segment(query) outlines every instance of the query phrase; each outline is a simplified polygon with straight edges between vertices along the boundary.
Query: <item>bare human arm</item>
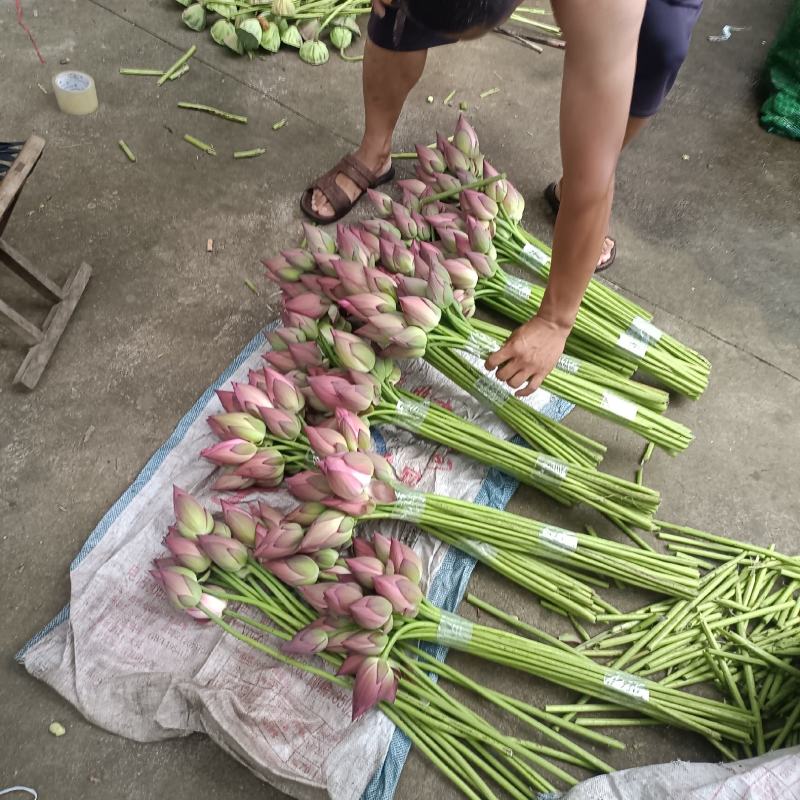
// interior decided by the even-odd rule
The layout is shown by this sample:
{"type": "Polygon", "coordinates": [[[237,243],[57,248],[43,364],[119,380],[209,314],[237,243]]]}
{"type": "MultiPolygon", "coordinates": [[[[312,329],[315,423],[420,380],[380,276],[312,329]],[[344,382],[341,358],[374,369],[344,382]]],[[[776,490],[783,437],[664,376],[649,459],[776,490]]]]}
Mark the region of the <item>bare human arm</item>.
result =
{"type": "Polygon", "coordinates": [[[550,277],[539,312],[516,330],[503,347],[487,359],[486,366],[524,397],[536,390],[560,357],[601,251],[610,216],[615,171],[629,114],[639,32],[646,0],[553,0],[553,7],[567,41],[561,97],[560,136],[563,170],[560,208],[556,223],[550,277]]]}

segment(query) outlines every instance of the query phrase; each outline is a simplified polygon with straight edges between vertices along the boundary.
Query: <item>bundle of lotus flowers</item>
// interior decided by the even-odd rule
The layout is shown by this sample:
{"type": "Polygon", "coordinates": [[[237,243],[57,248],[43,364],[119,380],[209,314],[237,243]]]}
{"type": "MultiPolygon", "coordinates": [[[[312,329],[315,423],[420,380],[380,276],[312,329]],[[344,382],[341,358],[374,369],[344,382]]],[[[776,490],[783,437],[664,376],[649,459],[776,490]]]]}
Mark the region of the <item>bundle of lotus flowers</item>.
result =
{"type": "MultiPolygon", "coordinates": [[[[429,218],[433,211],[435,231],[447,251],[462,258],[467,248],[486,250],[478,248],[464,215],[472,215],[482,224],[491,241],[491,252],[502,265],[513,263],[528,267],[545,280],[549,274],[550,250],[520,227],[524,206],[524,199],[504,174],[499,174],[483,156],[474,130],[463,117],[459,121],[452,143],[440,135],[434,147],[417,146],[417,180],[401,182],[404,186],[403,205],[429,218]]],[[[628,375],[638,368],[656,378],[668,388],[695,398],[707,387],[710,365],[706,359],[653,325],[650,314],[619,295],[600,281],[591,280],[567,346],[568,354],[588,359],[628,375]]],[[[517,321],[527,321],[538,309],[545,288],[510,276],[506,279],[482,275],[475,298],[517,321]]],[[[393,207],[386,195],[376,195],[388,215],[393,207]]],[[[427,235],[429,229],[423,228],[421,239],[427,235]]]]}
{"type": "Polygon", "coordinates": [[[243,0],[176,0],[183,6],[182,21],[194,31],[203,31],[210,22],[210,34],[213,41],[239,55],[247,54],[251,57],[258,51],[276,53],[282,46],[296,50],[303,61],[316,66],[329,61],[329,50],[323,38],[327,36],[331,44],[345,60],[359,60],[345,54],[355,36],[361,36],[356,17],[370,12],[370,3],[365,0],[270,0],[266,2],[247,2],[243,0]]]}
{"type": "MultiPolygon", "coordinates": [[[[458,783],[458,759],[444,762],[444,771],[463,788],[477,773],[473,766],[509,790],[520,767],[537,788],[550,784],[530,766],[534,764],[569,782],[575,781],[539,753],[574,763],[575,745],[567,752],[541,748],[502,736],[487,723],[422,678],[433,660],[419,661],[418,649],[402,644],[433,641],[585,693],[621,709],[634,708],[646,717],[699,732],[715,741],[749,742],[752,719],[748,712],[601,666],[582,654],[467,621],[426,601],[419,586],[423,568],[417,555],[400,541],[376,534],[371,542],[353,537],[353,524],[346,514],[304,504],[283,515],[262,501],[248,508],[225,503],[222,519],[217,520],[188,493],[174,490],[176,521],[165,541],[172,557],[155,561],[153,573],[174,606],[201,621],[208,620],[235,637],[277,659],[348,687],[346,676],[353,675],[353,714],[355,718],[377,704],[430,755],[443,750],[431,746],[431,736],[453,727],[454,735],[490,746],[476,751],[481,755],[492,753],[487,765],[461,754],[469,767],[466,784],[458,783]],[[338,676],[285,655],[321,655],[339,667],[338,676]],[[269,626],[229,607],[231,603],[251,606],[269,617],[269,626]],[[282,652],[263,641],[263,633],[291,639],[282,652]],[[515,742],[507,751],[508,761],[499,761],[494,749],[515,742]],[[351,546],[354,556],[339,558],[339,548],[351,546]],[[285,589],[296,588],[305,603],[285,589]]],[[[516,705],[489,690],[475,691],[503,708],[516,705]]],[[[451,682],[474,686],[450,667],[439,669],[451,682]]],[[[597,759],[582,758],[577,763],[597,769],[597,759]]]]}

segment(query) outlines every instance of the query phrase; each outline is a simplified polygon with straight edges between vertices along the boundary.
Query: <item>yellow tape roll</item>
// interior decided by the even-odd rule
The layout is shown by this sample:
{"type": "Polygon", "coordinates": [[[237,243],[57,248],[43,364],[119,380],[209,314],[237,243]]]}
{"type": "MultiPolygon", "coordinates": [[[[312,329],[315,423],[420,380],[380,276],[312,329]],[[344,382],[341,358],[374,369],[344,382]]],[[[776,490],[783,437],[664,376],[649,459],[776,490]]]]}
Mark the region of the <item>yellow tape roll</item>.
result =
{"type": "Polygon", "coordinates": [[[64,71],[55,76],[52,83],[57,102],[61,111],[68,114],[81,115],[93,113],[98,107],[98,102],[94,80],[90,75],[77,71],[64,71]]]}

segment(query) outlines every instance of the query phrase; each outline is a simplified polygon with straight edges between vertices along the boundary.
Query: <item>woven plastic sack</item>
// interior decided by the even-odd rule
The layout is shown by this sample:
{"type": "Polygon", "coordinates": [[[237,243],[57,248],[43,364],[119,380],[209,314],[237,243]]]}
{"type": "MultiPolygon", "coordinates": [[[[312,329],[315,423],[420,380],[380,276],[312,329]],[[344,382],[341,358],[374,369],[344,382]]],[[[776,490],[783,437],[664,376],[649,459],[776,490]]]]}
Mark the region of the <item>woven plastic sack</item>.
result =
{"type": "Polygon", "coordinates": [[[767,79],[770,85],[771,94],[762,106],[760,120],[762,125],[767,131],[791,138],[800,140],[800,0],[796,0],[769,53],[766,65],[767,79]]]}

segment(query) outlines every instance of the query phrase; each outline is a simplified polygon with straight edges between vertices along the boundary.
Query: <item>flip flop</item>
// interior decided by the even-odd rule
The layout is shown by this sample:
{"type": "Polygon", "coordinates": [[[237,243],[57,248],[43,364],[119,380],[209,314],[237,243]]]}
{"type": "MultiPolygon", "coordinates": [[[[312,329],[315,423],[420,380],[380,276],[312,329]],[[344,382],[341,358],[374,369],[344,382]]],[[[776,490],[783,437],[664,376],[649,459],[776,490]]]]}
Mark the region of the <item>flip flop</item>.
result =
{"type": "MultiPolygon", "coordinates": [[[[547,186],[544,192],[544,198],[554,215],[557,216],[560,208],[560,200],[557,193],[557,183],[553,182],[547,186]]],[[[617,253],[617,248],[616,241],[612,238],[607,236],[612,242],[612,248],[610,252],[608,260],[596,267],[595,273],[603,272],[609,268],[615,261],[617,253]]]]}
{"type": "Polygon", "coordinates": [[[371,188],[375,188],[392,180],[396,174],[393,165],[383,175],[376,175],[351,153],[341,159],[336,165],[313,183],[301,196],[300,205],[303,212],[314,221],[320,224],[329,224],[337,221],[349,213],[366,191],[371,188]],[[316,212],[312,206],[313,190],[318,190],[323,194],[334,210],[333,215],[325,217],[316,212]],[[339,174],[344,174],[361,190],[353,201],[335,180],[339,174]]]}

